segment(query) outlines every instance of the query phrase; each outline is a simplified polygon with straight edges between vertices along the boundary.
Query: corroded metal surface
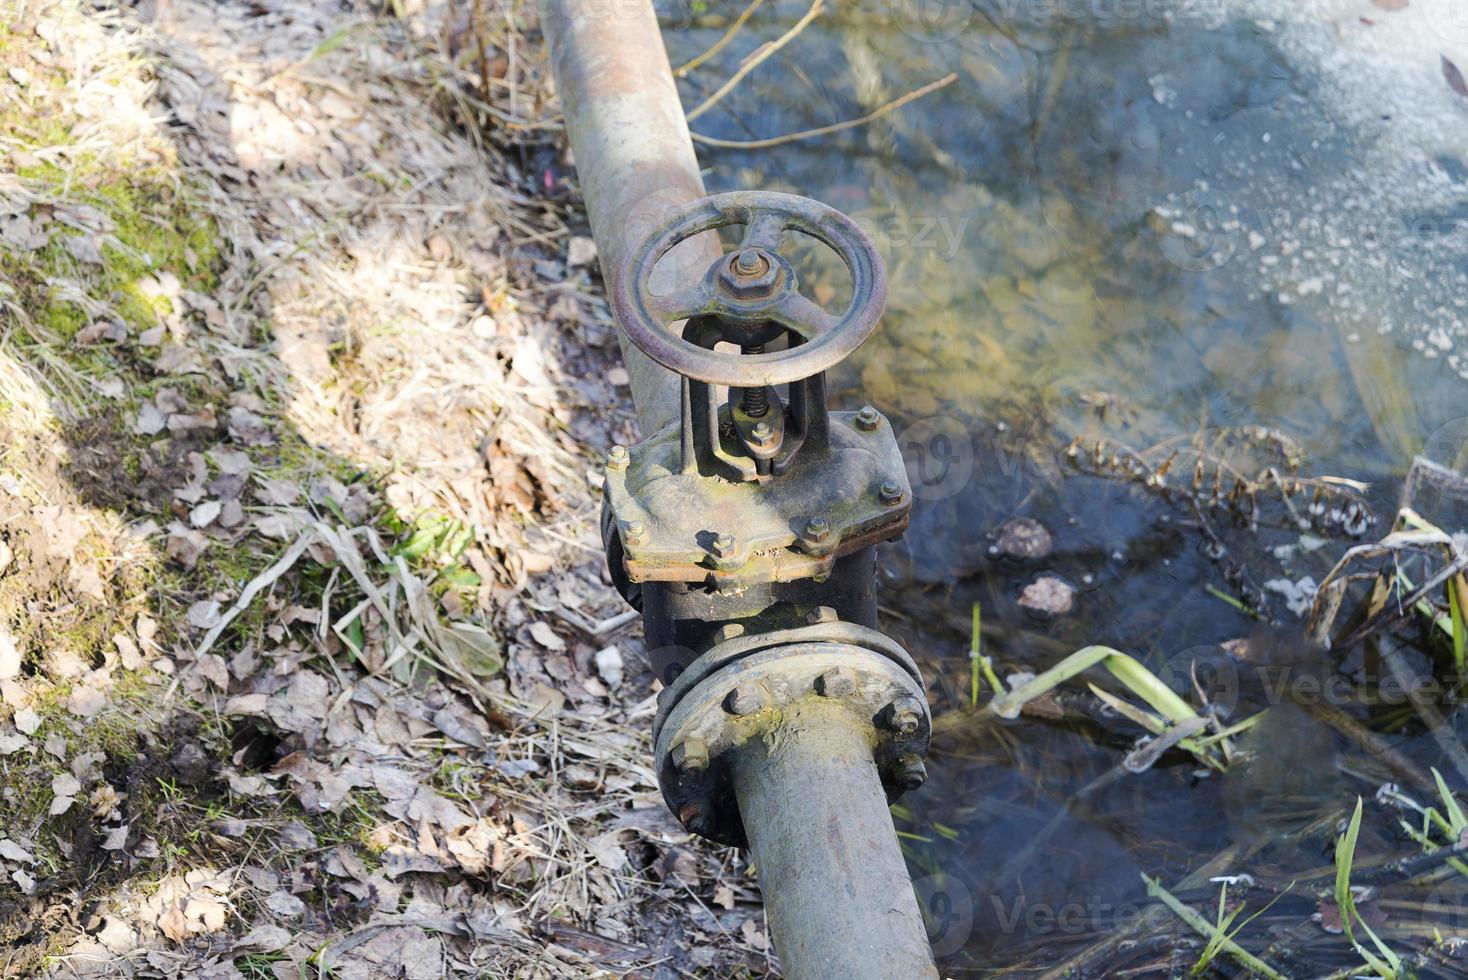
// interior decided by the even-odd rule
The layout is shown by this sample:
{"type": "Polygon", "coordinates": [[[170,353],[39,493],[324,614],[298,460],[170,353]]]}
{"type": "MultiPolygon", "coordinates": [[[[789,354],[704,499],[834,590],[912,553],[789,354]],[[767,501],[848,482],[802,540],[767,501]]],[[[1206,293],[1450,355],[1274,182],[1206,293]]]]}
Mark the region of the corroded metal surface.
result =
{"type": "Polygon", "coordinates": [[[827,415],[823,372],[859,346],[876,327],[885,299],[885,272],[869,240],[851,220],[825,205],[788,195],[745,193],[706,198],[651,3],[641,0],[540,0],[541,14],[591,226],[623,331],[619,336],[644,436],[642,444],[609,452],[603,532],[619,590],[646,611],[648,638],[694,646],[663,661],[665,688],[654,728],[659,778],[670,806],[693,831],[753,849],[782,970],[790,978],[923,978],[937,975],[886,803],[921,782],[931,720],[917,667],[901,647],[876,631],[872,545],[903,533],[912,496],[890,424],[874,409],[827,415]],[[838,252],[852,277],[853,302],[836,316],[799,295],[794,270],[777,249],[787,229],[816,237],[838,252]],[[742,247],[724,256],[715,228],[736,223],[747,227],[742,247]],[[715,350],[726,341],[741,349],[737,356],[715,350]]]}
{"type": "Polygon", "coordinates": [[[739,751],[733,767],[734,786],[758,872],[772,937],[785,976],[792,978],[838,978],[854,980],[937,980],[925,927],[881,787],[878,770],[868,742],[870,723],[833,699],[811,698],[774,717],[758,739],[749,740],[739,751]]]}
{"type": "Polygon", "coordinates": [[[659,779],[667,804],[692,831],[723,843],[745,846],[751,835],[734,794],[734,770],[744,744],[763,737],[780,717],[812,698],[840,703],[860,721],[864,745],[878,771],[884,797],[893,802],[912,786],[912,774],[901,762],[908,754],[920,759],[926,752],[932,724],[917,666],[901,646],[879,633],[856,624],[820,620],[815,625],[729,639],[695,660],[661,695],[653,732],[659,779]]]}
{"type": "Polygon", "coordinates": [[[743,588],[755,583],[792,581],[827,574],[836,559],[901,535],[907,526],[911,495],[900,451],[885,418],[869,428],[858,425],[858,413],[834,413],[827,445],[810,448],[799,466],[771,480],[740,482],[709,478],[680,466],[681,444],[675,432],[668,431],[629,450],[623,464],[609,458],[604,489],[621,536],[623,567],[630,582],[706,582],[720,589],[743,588]],[[897,497],[883,497],[883,485],[896,484],[897,497]]]}
{"type": "MultiPolygon", "coordinates": [[[[539,0],[540,21],[548,43],[576,166],[603,272],[609,281],[622,263],[628,247],[665,223],[669,216],[706,195],[652,4],[630,0],[539,0]]],[[[644,434],[651,434],[679,419],[679,379],[618,334],[644,434]]],[[[677,282],[701,273],[722,253],[715,235],[697,235],[670,255],[658,275],[677,282]]]]}

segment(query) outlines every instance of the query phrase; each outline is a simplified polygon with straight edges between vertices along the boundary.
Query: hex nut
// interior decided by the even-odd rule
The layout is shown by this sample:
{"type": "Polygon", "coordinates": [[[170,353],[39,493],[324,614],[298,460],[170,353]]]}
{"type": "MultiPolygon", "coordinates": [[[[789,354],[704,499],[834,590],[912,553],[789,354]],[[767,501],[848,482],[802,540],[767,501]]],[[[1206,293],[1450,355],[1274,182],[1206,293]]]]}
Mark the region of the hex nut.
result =
{"type": "Polygon", "coordinates": [[[904,493],[900,484],[892,479],[882,483],[879,489],[879,496],[882,503],[888,506],[894,506],[902,502],[904,498],[904,493]]]}
{"type": "Polygon", "coordinates": [[[889,724],[893,731],[903,736],[911,736],[917,734],[922,724],[924,712],[922,706],[913,698],[903,698],[890,704],[889,719],[889,724]]]}
{"type": "Polygon", "coordinates": [[[748,716],[763,710],[769,705],[769,695],[759,684],[742,684],[730,691],[726,696],[723,703],[725,710],[736,716],[748,716]]]}
{"type": "Polygon", "coordinates": [[[706,743],[701,739],[689,737],[672,748],[670,758],[674,766],[680,773],[689,774],[701,772],[707,769],[709,761],[709,755],[706,743]]]}
{"type": "Polygon", "coordinates": [[[710,549],[711,554],[716,558],[725,559],[733,557],[736,547],[736,538],[730,533],[720,533],[715,537],[710,549]]]}
{"type": "Polygon", "coordinates": [[[823,623],[831,623],[839,621],[839,617],[835,609],[829,606],[818,606],[808,611],[805,618],[808,625],[817,625],[823,623]]]}
{"type": "Polygon", "coordinates": [[[831,529],[829,521],[823,517],[813,517],[806,524],[804,530],[804,536],[813,543],[823,543],[829,538],[831,529]]]}
{"type": "Polygon", "coordinates": [[[609,451],[606,458],[606,464],[608,468],[616,470],[625,469],[630,460],[630,455],[626,447],[621,445],[614,445],[609,451]]]}
{"type": "Polygon", "coordinates": [[[628,543],[636,543],[645,539],[646,535],[646,526],[644,522],[640,520],[634,519],[625,522],[623,526],[624,534],[625,538],[628,543]]]}
{"type": "Polygon", "coordinates": [[[732,254],[720,267],[717,279],[721,289],[738,299],[757,299],[767,297],[773,294],[779,282],[781,272],[778,265],[762,254],[757,254],[756,272],[748,273],[740,272],[740,265],[745,263],[749,251],[740,251],[732,254]]]}
{"type": "Polygon", "coordinates": [[[827,670],[818,676],[815,683],[816,692],[821,696],[834,698],[851,696],[856,690],[856,680],[854,672],[848,667],[838,667],[827,670]]]}
{"type": "Polygon", "coordinates": [[[896,760],[894,778],[897,785],[904,791],[913,791],[919,788],[926,782],[927,774],[924,760],[915,753],[901,753],[896,760]]]}
{"type": "Polygon", "coordinates": [[[860,409],[855,418],[856,425],[860,430],[868,432],[874,431],[880,426],[880,415],[874,407],[868,405],[860,409]]]}

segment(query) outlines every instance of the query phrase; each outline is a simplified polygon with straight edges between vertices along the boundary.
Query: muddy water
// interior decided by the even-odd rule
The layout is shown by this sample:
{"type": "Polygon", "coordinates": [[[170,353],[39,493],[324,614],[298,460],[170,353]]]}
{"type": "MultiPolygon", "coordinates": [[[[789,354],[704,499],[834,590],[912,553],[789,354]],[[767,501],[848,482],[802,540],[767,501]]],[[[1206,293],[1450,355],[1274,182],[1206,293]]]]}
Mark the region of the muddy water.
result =
{"type": "MultiPolygon", "coordinates": [[[[1160,671],[1231,640],[1287,631],[1296,618],[1279,583],[1321,576],[1357,536],[1383,534],[1414,452],[1455,453],[1463,444],[1463,384],[1452,335],[1464,269],[1454,154],[1399,151],[1330,108],[1328,74],[1282,42],[1282,26],[1238,15],[1225,0],[1106,4],[888,1],[830,10],[729,96],[693,121],[695,132],[727,140],[766,138],[857,117],[951,72],[956,81],[868,127],[757,151],[700,146],[710,189],[764,188],[816,196],[853,215],[873,234],[891,270],[891,296],[883,331],[834,378],[835,403],[871,402],[895,419],[917,494],[912,533],[884,556],[886,628],[903,638],[934,674],[937,708],[952,714],[969,703],[972,607],[981,608],[984,651],[1010,669],[1041,669],[1088,642],[1115,645],[1160,671]],[[1275,469],[1369,485],[1357,499],[1324,495],[1304,512],[1195,510],[1124,477],[1128,449],[1156,466],[1180,449],[1173,482],[1186,487],[1204,458],[1203,483],[1275,469]],[[997,531],[1018,516],[1039,520],[1054,538],[1048,556],[1020,561],[998,554],[997,531]],[[1018,605],[1023,587],[1052,574],[1076,590],[1070,612],[1043,619],[1018,605]]],[[[1082,725],[1031,720],[1002,735],[952,735],[933,759],[931,780],[898,813],[947,973],[966,976],[1053,965],[1131,922],[1145,899],[1142,872],[1173,883],[1212,861],[1219,874],[1260,870],[1233,855],[1269,836],[1268,869],[1283,875],[1320,867],[1346,801],[1375,787],[1336,764],[1339,745],[1316,721],[1280,711],[1267,759],[1219,779],[1178,753],[1143,774],[1109,778],[1125,749],[1082,725]]],[[[681,83],[693,107],[761,43],[789,30],[805,4],[766,3],[727,51],[681,83]]],[[[666,33],[675,65],[708,47],[742,5],[712,4],[700,13],[669,12],[666,33]]],[[[1315,931],[1282,943],[1295,976],[1320,975],[1350,963],[1315,931]]],[[[1190,966],[1198,951],[1144,950],[1136,955],[1161,975],[1190,966]]],[[[1346,25],[1363,30],[1384,13],[1363,2],[1346,25]]],[[[1431,764],[1432,746],[1408,734],[1398,747],[1431,764]]],[[[1295,920],[1308,923],[1314,900],[1300,899],[1295,920]]],[[[831,270],[811,261],[817,283],[831,270]]]]}

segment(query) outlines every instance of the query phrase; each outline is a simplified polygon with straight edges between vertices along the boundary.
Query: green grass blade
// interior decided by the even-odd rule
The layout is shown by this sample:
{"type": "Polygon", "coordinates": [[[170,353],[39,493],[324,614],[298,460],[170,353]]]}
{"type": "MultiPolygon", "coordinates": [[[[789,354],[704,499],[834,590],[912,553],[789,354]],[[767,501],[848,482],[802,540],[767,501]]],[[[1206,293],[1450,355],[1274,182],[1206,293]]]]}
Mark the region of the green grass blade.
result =
{"type": "Polygon", "coordinates": [[[1449,822],[1454,841],[1468,827],[1468,818],[1438,770],[1434,766],[1431,770],[1436,782],[1449,822]]]}
{"type": "Polygon", "coordinates": [[[1465,627],[1464,614],[1459,598],[1458,577],[1454,577],[1447,583],[1452,631],[1451,639],[1455,665],[1461,675],[1465,668],[1465,647],[1468,647],[1468,627],[1465,627]]]}
{"type": "Polygon", "coordinates": [[[1286,980],[1286,978],[1263,961],[1254,956],[1189,906],[1180,901],[1163,887],[1159,881],[1142,874],[1142,878],[1148,889],[1148,895],[1160,901],[1190,927],[1210,941],[1210,945],[1216,943],[1233,958],[1247,969],[1270,980],[1286,980]]]}

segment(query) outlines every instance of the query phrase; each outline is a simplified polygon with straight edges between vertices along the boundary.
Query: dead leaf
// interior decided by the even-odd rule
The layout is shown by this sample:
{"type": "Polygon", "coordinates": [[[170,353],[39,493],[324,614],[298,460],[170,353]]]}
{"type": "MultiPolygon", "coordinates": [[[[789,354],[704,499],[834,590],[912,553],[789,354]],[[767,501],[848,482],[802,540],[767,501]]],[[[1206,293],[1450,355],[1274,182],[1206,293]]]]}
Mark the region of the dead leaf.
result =
{"type": "Polygon", "coordinates": [[[0,629],[0,681],[18,676],[21,670],[21,656],[14,638],[7,630],[0,629]]]}
{"type": "Polygon", "coordinates": [[[106,705],[106,696],[102,691],[89,685],[81,685],[73,689],[68,701],[67,706],[69,711],[76,716],[84,718],[90,718],[97,714],[106,705]]]}
{"type": "Polygon", "coordinates": [[[565,649],[565,641],[546,623],[542,621],[537,621],[530,626],[530,634],[536,642],[547,649],[554,651],[561,651],[565,649]]]}
{"type": "Polygon", "coordinates": [[[597,258],[597,251],[594,239],[586,236],[573,236],[569,243],[566,262],[569,267],[575,267],[589,264],[597,258]]]}
{"type": "Polygon", "coordinates": [[[1468,84],[1459,68],[1445,56],[1441,56],[1441,65],[1443,74],[1450,88],[1460,97],[1468,98],[1468,84]]]}
{"type": "Polygon", "coordinates": [[[747,919],[741,927],[741,933],[745,941],[751,946],[759,950],[766,950],[769,946],[769,940],[754,919],[747,919]]]}
{"type": "Polygon", "coordinates": [[[265,906],[278,915],[290,918],[299,917],[305,913],[305,905],[302,900],[286,891],[280,890],[267,896],[264,902],[265,906]]]}

